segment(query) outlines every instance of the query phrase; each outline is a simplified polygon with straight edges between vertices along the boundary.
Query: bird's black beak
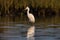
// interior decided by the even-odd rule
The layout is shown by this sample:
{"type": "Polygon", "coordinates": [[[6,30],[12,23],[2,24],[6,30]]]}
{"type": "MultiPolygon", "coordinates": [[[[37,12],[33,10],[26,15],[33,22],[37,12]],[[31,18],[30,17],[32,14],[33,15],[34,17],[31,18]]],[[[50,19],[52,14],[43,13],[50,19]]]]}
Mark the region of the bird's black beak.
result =
{"type": "Polygon", "coordinates": [[[28,12],[27,11],[26,7],[24,10],[24,13],[28,12]]]}
{"type": "Polygon", "coordinates": [[[26,10],[26,9],[27,8],[23,9],[26,10]]]}
{"type": "Polygon", "coordinates": [[[27,12],[26,8],[25,10],[24,8],[25,12],[27,12]]]}

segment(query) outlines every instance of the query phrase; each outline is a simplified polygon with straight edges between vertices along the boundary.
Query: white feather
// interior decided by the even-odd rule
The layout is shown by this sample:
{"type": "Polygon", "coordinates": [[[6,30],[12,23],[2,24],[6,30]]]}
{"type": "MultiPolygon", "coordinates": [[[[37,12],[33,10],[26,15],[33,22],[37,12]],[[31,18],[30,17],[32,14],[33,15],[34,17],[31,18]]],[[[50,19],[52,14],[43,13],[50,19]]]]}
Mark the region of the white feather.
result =
{"type": "Polygon", "coordinates": [[[27,11],[27,15],[29,19],[30,22],[33,23],[35,22],[35,19],[33,14],[31,13],[29,13],[29,9],[30,11],[29,7],[26,7],[25,11],[26,9],[27,11]]]}
{"type": "Polygon", "coordinates": [[[35,21],[34,15],[30,13],[28,15],[29,21],[34,23],[35,21]]]}
{"type": "MultiPolygon", "coordinates": [[[[34,37],[35,31],[35,26],[31,26],[28,30],[27,35],[27,40],[36,40],[32,37],[34,37]]],[[[26,7],[25,11],[26,9],[27,11],[27,15],[30,22],[33,23],[35,22],[35,19],[33,14],[29,13],[29,9],[30,11],[29,7],[26,7]]]]}

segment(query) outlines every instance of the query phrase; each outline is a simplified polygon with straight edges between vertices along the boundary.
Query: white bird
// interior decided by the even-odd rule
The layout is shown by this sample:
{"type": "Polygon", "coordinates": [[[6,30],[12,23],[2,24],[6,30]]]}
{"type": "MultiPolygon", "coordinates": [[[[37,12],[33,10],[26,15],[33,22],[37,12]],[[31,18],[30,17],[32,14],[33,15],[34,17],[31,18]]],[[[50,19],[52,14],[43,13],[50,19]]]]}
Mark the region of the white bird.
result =
{"type": "MultiPolygon", "coordinates": [[[[35,27],[36,26],[32,25],[28,28],[27,35],[27,40],[36,40],[34,39],[35,31],[35,27]]],[[[27,10],[27,14],[29,21],[29,22],[34,24],[35,23],[35,19],[33,14],[29,13],[30,10],[29,7],[28,8],[27,6],[25,10],[27,10]]]]}
{"type": "Polygon", "coordinates": [[[27,6],[25,10],[27,10],[27,15],[29,19],[29,22],[34,23],[35,23],[35,19],[33,14],[29,13],[30,10],[28,6],[27,6]]]}

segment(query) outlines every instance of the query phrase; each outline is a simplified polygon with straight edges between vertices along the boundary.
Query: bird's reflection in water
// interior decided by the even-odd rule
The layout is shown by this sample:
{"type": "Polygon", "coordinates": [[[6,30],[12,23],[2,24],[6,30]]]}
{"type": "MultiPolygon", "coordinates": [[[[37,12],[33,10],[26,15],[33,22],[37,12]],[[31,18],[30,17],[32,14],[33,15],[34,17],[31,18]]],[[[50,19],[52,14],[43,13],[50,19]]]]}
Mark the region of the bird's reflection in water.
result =
{"type": "Polygon", "coordinates": [[[35,31],[35,27],[36,26],[32,25],[28,28],[27,35],[27,40],[34,40],[35,31]]]}

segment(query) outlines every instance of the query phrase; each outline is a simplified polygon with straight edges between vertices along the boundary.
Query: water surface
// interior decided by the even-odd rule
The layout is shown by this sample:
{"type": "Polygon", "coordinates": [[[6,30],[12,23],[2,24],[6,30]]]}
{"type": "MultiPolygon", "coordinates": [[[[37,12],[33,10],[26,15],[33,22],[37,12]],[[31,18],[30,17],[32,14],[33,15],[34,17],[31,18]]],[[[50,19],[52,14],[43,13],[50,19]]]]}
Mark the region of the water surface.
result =
{"type": "MultiPolygon", "coordinates": [[[[3,32],[0,33],[0,39],[3,40],[27,40],[26,36],[27,38],[27,29],[32,25],[22,24],[14,24],[16,25],[6,26],[1,26],[0,29],[3,28],[4,29],[3,32]]],[[[33,25],[36,27],[35,30],[35,35],[34,36],[35,40],[60,40],[60,28],[40,28],[40,25],[38,29],[38,25],[36,26],[37,25],[33,25]]]]}

